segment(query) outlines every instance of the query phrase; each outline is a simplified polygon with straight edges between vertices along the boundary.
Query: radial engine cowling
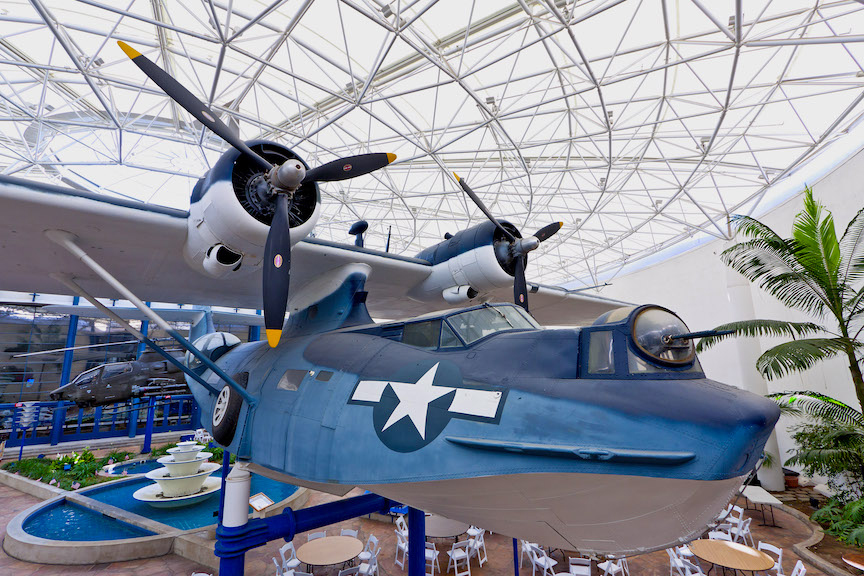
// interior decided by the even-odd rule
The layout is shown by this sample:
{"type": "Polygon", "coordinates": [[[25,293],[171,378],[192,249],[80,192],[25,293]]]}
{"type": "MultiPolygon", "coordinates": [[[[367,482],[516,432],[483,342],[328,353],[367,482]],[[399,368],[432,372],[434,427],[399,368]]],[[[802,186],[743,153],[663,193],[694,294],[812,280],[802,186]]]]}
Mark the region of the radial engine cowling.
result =
{"type": "MultiPolygon", "coordinates": [[[[196,184],[190,203],[190,212],[184,256],[191,266],[213,277],[223,277],[251,272],[260,266],[269,229],[274,214],[275,202],[263,171],[257,163],[234,149],[226,151],[205,177],[196,184]]],[[[294,194],[290,211],[291,243],[296,244],[311,232],[320,215],[320,194],[316,182],[308,182],[300,186],[294,194]]],[[[306,163],[286,147],[266,141],[249,141],[247,145],[275,165],[280,165],[287,161],[296,161],[308,169],[306,163]]]]}
{"type": "MultiPolygon", "coordinates": [[[[515,270],[515,258],[511,250],[511,241],[491,222],[483,222],[477,226],[458,232],[443,242],[422,251],[415,257],[430,262],[433,266],[433,271],[423,283],[412,291],[411,296],[423,301],[442,299],[449,304],[461,304],[477,298],[483,299],[486,292],[499,288],[512,287],[515,270]]],[[[519,231],[509,222],[501,221],[502,225],[517,238],[521,238],[519,231]]]]}

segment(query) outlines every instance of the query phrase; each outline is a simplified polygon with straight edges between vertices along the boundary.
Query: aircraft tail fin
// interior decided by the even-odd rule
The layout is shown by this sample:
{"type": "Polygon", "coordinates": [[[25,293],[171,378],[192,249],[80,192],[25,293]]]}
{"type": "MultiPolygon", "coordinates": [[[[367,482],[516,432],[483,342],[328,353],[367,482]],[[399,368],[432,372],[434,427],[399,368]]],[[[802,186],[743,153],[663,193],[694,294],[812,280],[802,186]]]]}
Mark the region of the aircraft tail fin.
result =
{"type": "Polygon", "coordinates": [[[201,337],[207,334],[215,332],[215,328],[213,320],[213,315],[210,309],[200,309],[195,311],[200,312],[200,317],[190,322],[189,341],[193,343],[201,337]]]}
{"type": "Polygon", "coordinates": [[[342,266],[328,272],[306,285],[289,302],[290,314],[284,328],[285,335],[289,337],[311,334],[374,322],[366,309],[365,282],[371,269],[368,265],[355,263],[342,266]]]}

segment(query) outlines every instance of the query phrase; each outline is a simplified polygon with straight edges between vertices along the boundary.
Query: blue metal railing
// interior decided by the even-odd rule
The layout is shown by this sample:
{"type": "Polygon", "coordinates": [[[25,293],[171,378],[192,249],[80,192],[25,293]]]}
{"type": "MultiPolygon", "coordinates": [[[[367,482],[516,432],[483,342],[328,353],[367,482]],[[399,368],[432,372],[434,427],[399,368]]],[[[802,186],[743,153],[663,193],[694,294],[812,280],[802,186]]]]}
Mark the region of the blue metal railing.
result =
{"type": "Polygon", "coordinates": [[[104,438],[143,435],[147,427],[152,405],[152,433],[193,430],[199,427],[198,407],[191,394],[163,398],[135,399],[131,403],[92,408],[77,408],[73,402],[32,402],[11,404],[7,403],[0,404],[0,433],[8,437],[7,447],[46,444],[54,445],[65,442],[104,438]]]}

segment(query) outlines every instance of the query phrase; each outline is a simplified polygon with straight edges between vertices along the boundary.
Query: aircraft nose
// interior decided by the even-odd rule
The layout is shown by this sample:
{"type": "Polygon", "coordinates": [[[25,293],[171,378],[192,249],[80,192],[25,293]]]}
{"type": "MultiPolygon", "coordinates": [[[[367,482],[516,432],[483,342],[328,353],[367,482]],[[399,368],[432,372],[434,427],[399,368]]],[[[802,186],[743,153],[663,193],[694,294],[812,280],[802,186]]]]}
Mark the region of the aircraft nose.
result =
{"type": "Polygon", "coordinates": [[[761,456],[765,444],[780,416],[780,410],[776,403],[759,395],[711,381],[711,385],[728,397],[729,410],[718,410],[715,414],[715,423],[726,430],[725,437],[729,447],[725,461],[716,463],[719,467],[735,474],[743,473],[752,468],[761,456]]]}
{"type": "Polygon", "coordinates": [[[69,392],[71,384],[67,384],[49,393],[49,395],[52,400],[58,401],[67,399],[67,393],[69,392]]]}

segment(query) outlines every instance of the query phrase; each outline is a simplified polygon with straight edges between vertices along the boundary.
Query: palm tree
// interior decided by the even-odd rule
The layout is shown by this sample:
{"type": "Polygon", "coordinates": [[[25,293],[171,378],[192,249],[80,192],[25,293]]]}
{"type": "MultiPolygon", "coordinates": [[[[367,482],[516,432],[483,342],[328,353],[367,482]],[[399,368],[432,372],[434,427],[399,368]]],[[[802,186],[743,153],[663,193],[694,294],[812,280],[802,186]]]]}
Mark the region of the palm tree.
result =
{"type": "Polygon", "coordinates": [[[795,391],[768,395],[780,406],[782,414],[809,417],[813,423],[794,427],[796,444],[793,455],[785,464],[800,464],[810,476],[821,474],[835,479],[845,473],[845,483],[835,483],[835,487],[853,493],[855,498],[859,498],[864,475],[864,415],[854,408],[829,396],[814,391],[795,391]]]}
{"type": "Polygon", "coordinates": [[[697,347],[700,352],[731,336],[779,336],[793,339],[765,351],[757,361],[757,369],[769,380],[794,372],[806,370],[818,362],[845,354],[858,401],[864,412],[864,381],[857,353],[864,343],[859,339],[864,325],[864,288],[856,288],[864,277],[864,209],[858,212],[838,242],[831,213],[814,199],[810,188],[805,188],[804,208],[794,219],[792,238],[784,239],[763,223],[748,216],[733,216],[737,231],[748,239],[725,250],[720,256],[724,262],[789,307],[816,317],[823,324],[759,319],[728,323],[714,329],[728,333],[703,338],[697,347]]]}

